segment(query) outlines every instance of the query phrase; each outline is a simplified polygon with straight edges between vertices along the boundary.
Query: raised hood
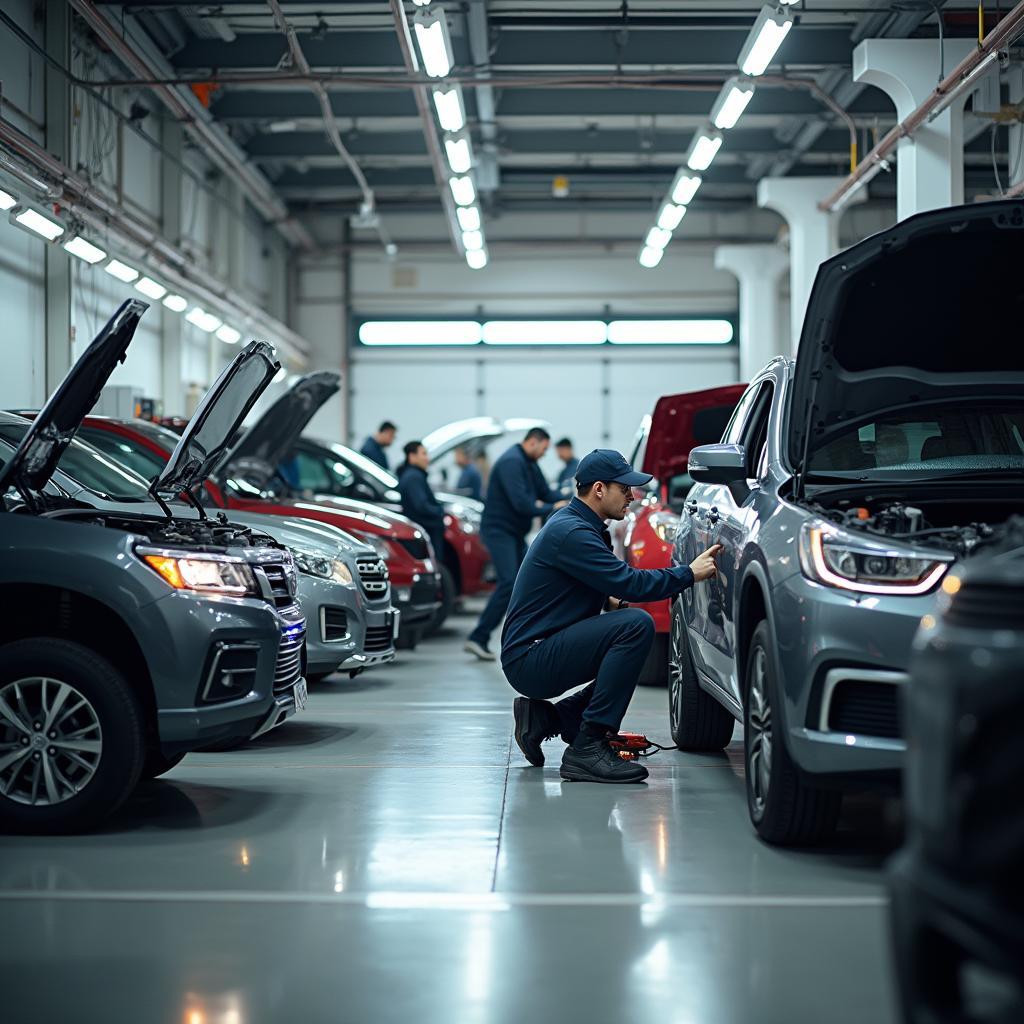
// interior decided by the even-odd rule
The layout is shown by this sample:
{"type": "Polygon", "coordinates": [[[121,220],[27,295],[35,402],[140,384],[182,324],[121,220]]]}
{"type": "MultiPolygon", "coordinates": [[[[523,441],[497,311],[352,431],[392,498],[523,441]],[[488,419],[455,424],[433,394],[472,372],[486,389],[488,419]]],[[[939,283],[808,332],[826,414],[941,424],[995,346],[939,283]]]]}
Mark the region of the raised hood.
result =
{"type": "Polygon", "coordinates": [[[514,418],[503,420],[484,416],[455,421],[438,428],[424,437],[422,443],[430,455],[432,461],[436,461],[456,448],[466,445],[485,443],[510,434],[519,434],[523,436],[534,427],[548,429],[550,425],[547,421],[531,418],[514,418]]]}
{"type": "Polygon", "coordinates": [[[129,345],[148,304],[138,300],[125,300],[79,358],[33,421],[14,454],[0,472],[0,494],[13,485],[29,491],[40,491],[51,478],[62,455],[74,437],[83,420],[92,409],[118,363],[123,362],[129,345]]]}
{"type": "Polygon", "coordinates": [[[290,451],[314,415],[340,389],[341,375],[331,372],[318,372],[304,376],[277,400],[247,432],[231,452],[226,462],[229,469],[243,473],[246,479],[258,486],[267,482],[290,451]]]}
{"type": "Polygon", "coordinates": [[[280,368],[273,348],[264,341],[251,341],[239,352],[206,393],[161,472],[152,483],[153,493],[175,495],[192,488],[208,477],[248,413],[280,368]]]}
{"type": "Polygon", "coordinates": [[[801,473],[809,455],[852,427],[898,409],[936,402],[1022,400],[1024,396],[1024,349],[1018,337],[1024,306],[1024,278],[1020,271],[1020,256],[1024,242],[1024,200],[1008,200],[925,212],[869,238],[822,264],[813,285],[801,335],[794,375],[788,439],[790,464],[801,473]]]}

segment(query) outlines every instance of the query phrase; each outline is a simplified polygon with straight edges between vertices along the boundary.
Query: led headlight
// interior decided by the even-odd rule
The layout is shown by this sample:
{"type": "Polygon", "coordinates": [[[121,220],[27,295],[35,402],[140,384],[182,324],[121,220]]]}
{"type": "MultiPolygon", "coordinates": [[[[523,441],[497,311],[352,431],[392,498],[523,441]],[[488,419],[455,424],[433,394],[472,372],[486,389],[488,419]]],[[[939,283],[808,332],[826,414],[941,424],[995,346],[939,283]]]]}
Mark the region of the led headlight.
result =
{"type": "Polygon", "coordinates": [[[349,569],[343,561],[326,557],[317,553],[295,548],[290,548],[297,569],[301,572],[323,579],[329,579],[335,582],[347,585],[353,585],[353,578],[349,569]]]}
{"type": "Polygon", "coordinates": [[[675,539],[680,523],[679,517],[673,513],[665,511],[661,511],[652,514],[649,521],[652,528],[661,541],[667,543],[672,543],[675,539]]]}
{"type": "Polygon", "coordinates": [[[870,543],[867,539],[849,537],[823,522],[804,523],[800,538],[800,559],[802,571],[807,578],[824,585],[861,593],[918,595],[931,591],[949,567],[949,560],[933,556],[926,557],[870,543]]]}
{"type": "Polygon", "coordinates": [[[257,593],[256,582],[249,567],[243,560],[226,556],[179,552],[171,550],[144,548],[136,548],[136,555],[175,589],[233,596],[241,596],[257,593]]]}
{"type": "Polygon", "coordinates": [[[383,538],[377,535],[355,530],[349,530],[349,532],[355,535],[365,543],[372,547],[379,556],[386,561],[391,559],[391,551],[389,546],[383,538]]]}

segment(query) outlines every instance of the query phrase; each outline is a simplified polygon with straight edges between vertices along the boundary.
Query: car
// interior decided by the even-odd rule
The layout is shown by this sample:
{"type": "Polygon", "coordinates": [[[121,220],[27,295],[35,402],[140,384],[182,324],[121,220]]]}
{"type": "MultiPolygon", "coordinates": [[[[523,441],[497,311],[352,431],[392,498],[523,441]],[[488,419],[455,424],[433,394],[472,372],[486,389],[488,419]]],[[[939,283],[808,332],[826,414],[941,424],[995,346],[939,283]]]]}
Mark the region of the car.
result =
{"type": "MultiPolygon", "coordinates": [[[[80,357],[34,421],[0,413],[0,652],[0,825],[8,831],[73,832],[95,826],[125,800],[140,778],[162,775],[188,751],[212,743],[245,738],[271,729],[303,707],[306,689],[301,672],[305,625],[294,598],[295,574],[290,554],[270,537],[226,521],[212,521],[161,511],[162,494],[173,494],[197,469],[195,437],[215,453],[217,425],[206,422],[203,405],[146,501],[119,501],[120,493],[108,494],[101,508],[83,498],[83,488],[66,488],[54,481],[58,460],[73,464],[84,447],[73,436],[118,362],[123,359],[148,304],[131,300],[122,305],[80,357]]],[[[243,350],[244,364],[225,371],[212,391],[222,396],[220,429],[229,429],[280,368],[269,345],[254,342],[243,350]]]]}
{"type": "MultiPolygon", "coordinates": [[[[728,385],[723,387],[662,397],[657,402],[652,416],[644,416],[629,459],[633,468],[655,477],[648,491],[638,490],[624,520],[610,524],[614,552],[634,569],[661,569],[671,566],[673,544],[684,502],[693,482],[686,470],[690,448],[718,439],[746,385],[728,385]]],[[[636,604],[651,615],[655,624],[655,640],[640,675],[640,684],[666,686],[669,674],[670,600],[636,604]]]]}
{"type": "MultiPolygon", "coordinates": [[[[290,548],[298,573],[297,599],[310,626],[306,636],[307,682],[315,683],[338,669],[354,675],[366,668],[392,661],[395,656],[394,641],[400,614],[392,606],[387,564],[371,546],[331,524],[297,517],[274,516],[234,510],[231,519],[271,535],[290,548]]],[[[146,420],[118,420],[106,417],[88,416],[77,434],[80,439],[147,480],[160,472],[179,440],[174,431],[146,420]]],[[[209,501],[201,488],[199,499],[209,501]]]]}
{"type": "Polygon", "coordinates": [[[1024,811],[1018,798],[1024,779],[1024,759],[1020,757],[1019,726],[1024,710],[1024,516],[1011,521],[1000,543],[990,545],[944,579],[938,612],[925,617],[918,631],[904,705],[908,746],[904,793],[907,842],[889,865],[890,921],[904,1021],[913,1024],[940,1020],[1013,1021],[1024,1019],[1024,894],[1019,877],[1024,858],[1024,811]],[[971,974],[990,977],[990,989],[1001,990],[1007,1002],[996,1001],[986,1012],[972,1002],[983,993],[972,990],[971,974]]]}
{"type": "Polygon", "coordinates": [[[672,559],[684,565],[713,544],[721,544],[717,577],[674,600],[670,653],[670,726],[680,749],[720,750],[731,740],[735,718],[743,721],[747,803],[751,820],[762,838],[773,843],[812,843],[829,835],[838,820],[843,788],[896,784],[906,750],[899,710],[914,634],[923,615],[935,613],[938,589],[952,565],[999,531],[1024,500],[1024,351],[999,341],[1015,331],[1016,253],[1024,237],[1024,203],[1011,201],[931,211],[906,220],[823,263],[814,281],[796,360],[777,358],[756,376],[739,401],[719,444],[693,448],[687,467],[696,484],[687,496],[672,559]],[[976,319],[977,309],[962,298],[979,288],[1004,297],[976,319]]]}

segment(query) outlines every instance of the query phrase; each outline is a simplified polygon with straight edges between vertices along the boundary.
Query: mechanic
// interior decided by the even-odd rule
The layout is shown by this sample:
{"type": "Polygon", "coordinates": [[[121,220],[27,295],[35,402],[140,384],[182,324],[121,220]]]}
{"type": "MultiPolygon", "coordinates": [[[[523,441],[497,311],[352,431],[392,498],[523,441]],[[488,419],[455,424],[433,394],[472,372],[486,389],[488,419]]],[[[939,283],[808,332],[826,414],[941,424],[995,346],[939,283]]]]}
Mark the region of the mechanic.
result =
{"type": "Polygon", "coordinates": [[[559,474],[556,485],[560,490],[572,483],[579,465],[579,459],[575,458],[572,441],[568,437],[564,437],[555,443],[555,450],[558,457],[564,464],[559,474]]]}
{"type": "Polygon", "coordinates": [[[427,470],[430,460],[427,450],[419,440],[408,442],[404,447],[405,462],[398,470],[398,481],[403,514],[421,526],[427,533],[434,547],[435,556],[440,560],[443,554],[444,534],[444,508],[434,495],[427,478],[427,470]]]}
{"type": "Polygon", "coordinates": [[[381,423],[376,433],[367,437],[359,450],[362,454],[386,470],[390,469],[385,449],[389,447],[394,441],[397,431],[396,425],[390,421],[386,420],[381,423]]]}
{"type": "Polygon", "coordinates": [[[554,514],[531,545],[516,580],[502,636],[502,666],[509,683],[523,696],[514,700],[515,738],[525,757],[536,767],[545,763],[540,742],[559,734],[568,745],[561,762],[560,777],[570,781],[641,782],[649,773],[639,762],[621,760],[608,743],[619,729],[655,635],[654,619],[645,611],[627,607],[626,601],[649,602],[671,597],[717,574],[715,558],[721,546],[715,544],[687,566],[647,570],[633,569],[613,554],[605,520],[623,520],[632,500],[632,488],[648,485],[652,476],[634,471],[620,452],[596,449],[582,460],[576,472],[577,493],[568,506],[554,514]],[[547,700],[587,683],[555,705],[547,700]]]}
{"type": "Polygon", "coordinates": [[[478,501],[484,501],[483,488],[483,478],[468,449],[462,445],[455,449],[454,456],[456,464],[460,467],[460,473],[457,480],[456,491],[478,501]]]}
{"type": "Polygon", "coordinates": [[[496,658],[488,646],[491,635],[505,614],[519,568],[526,553],[526,537],[532,528],[533,520],[567,504],[558,491],[550,489],[537,463],[547,451],[550,444],[550,434],[542,428],[537,427],[530,429],[522,442],[511,447],[496,460],[491,470],[486,503],[481,524],[481,539],[489,551],[498,582],[463,649],[481,660],[492,661],[496,658]]]}

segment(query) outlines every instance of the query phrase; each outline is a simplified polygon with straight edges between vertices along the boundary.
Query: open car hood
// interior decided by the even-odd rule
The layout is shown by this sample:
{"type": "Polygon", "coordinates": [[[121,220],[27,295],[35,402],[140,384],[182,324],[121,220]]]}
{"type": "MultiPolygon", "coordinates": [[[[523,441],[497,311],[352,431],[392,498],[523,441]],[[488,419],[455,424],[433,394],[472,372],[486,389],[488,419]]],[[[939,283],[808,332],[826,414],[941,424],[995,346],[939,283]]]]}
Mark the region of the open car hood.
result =
{"type": "Polygon", "coordinates": [[[0,494],[12,485],[33,491],[41,490],[51,478],[62,455],[74,437],[83,420],[92,409],[118,363],[123,361],[143,313],[149,308],[147,303],[132,299],[123,303],[74,364],[54,393],[35,417],[14,454],[0,472],[0,494]]]}
{"type": "Polygon", "coordinates": [[[280,368],[273,348],[264,341],[251,341],[240,351],[208,390],[184,431],[163,469],[152,483],[153,493],[174,495],[190,489],[209,476],[248,413],[280,368]]]}
{"type": "Polygon", "coordinates": [[[302,377],[269,408],[245,434],[224,462],[230,471],[241,473],[248,481],[260,487],[271,479],[281,462],[291,450],[314,415],[340,389],[341,375],[331,372],[317,372],[302,377]]]}
{"type": "Polygon", "coordinates": [[[664,481],[686,469],[690,449],[704,444],[717,443],[720,439],[737,402],[746,389],[745,383],[663,397],[657,402],[648,430],[641,471],[664,481]]]}
{"type": "Polygon", "coordinates": [[[534,427],[549,428],[550,424],[544,420],[529,418],[514,418],[499,420],[493,417],[475,417],[452,422],[436,429],[424,437],[421,441],[434,462],[460,446],[489,441],[514,433],[521,432],[524,436],[528,430],[534,427]]]}
{"type": "Polygon", "coordinates": [[[808,456],[843,432],[893,410],[930,403],[980,399],[992,403],[1005,399],[1018,402],[1024,399],[1024,347],[1017,342],[1024,302],[1024,278],[1020,273],[1020,254],[1024,239],[1024,201],[1018,199],[926,211],[859,243],[822,264],[812,287],[794,371],[788,435],[788,456],[795,471],[802,472],[808,456]]]}

